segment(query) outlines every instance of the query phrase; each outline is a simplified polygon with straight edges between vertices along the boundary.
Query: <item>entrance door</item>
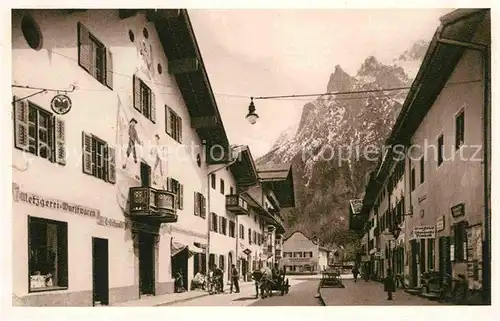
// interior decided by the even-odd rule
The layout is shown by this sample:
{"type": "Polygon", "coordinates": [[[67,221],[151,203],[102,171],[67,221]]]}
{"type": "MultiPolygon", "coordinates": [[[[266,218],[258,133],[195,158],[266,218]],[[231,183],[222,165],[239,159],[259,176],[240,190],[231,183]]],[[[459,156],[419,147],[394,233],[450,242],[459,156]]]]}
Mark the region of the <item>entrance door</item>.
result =
{"type": "Polygon", "coordinates": [[[229,253],[228,254],[228,279],[231,280],[232,267],[233,261],[233,257],[231,252],[229,253]]]}
{"type": "Polygon", "coordinates": [[[147,164],[143,162],[141,162],[140,167],[141,183],[142,187],[147,187],[151,186],[151,167],[147,164]]]}
{"type": "Polygon", "coordinates": [[[94,238],[93,236],[92,241],[92,255],[93,259],[92,263],[93,281],[93,306],[100,305],[109,305],[109,277],[108,254],[108,239],[94,238]]]}
{"type": "Polygon", "coordinates": [[[418,266],[419,245],[416,240],[412,240],[410,241],[411,247],[411,283],[412,287],[416,287],[418,282],[418,266]]]}
{"type": "Polygon", "coordinates": [[[139,235],[139,275],[140,295],[155,295],[155,262],[154,239],[155,235],[148,233],[144,233],[140,232],[139,235]]]}
{"type": "Polygon", "coordinates": [[[182,276],[183,286],[186,289],[188,289],[188,267],[189,251],[187,247],[175,255],[171,258],[172,269],[172,279],[176,277],[177,273],[181,273],[182,276]]]}

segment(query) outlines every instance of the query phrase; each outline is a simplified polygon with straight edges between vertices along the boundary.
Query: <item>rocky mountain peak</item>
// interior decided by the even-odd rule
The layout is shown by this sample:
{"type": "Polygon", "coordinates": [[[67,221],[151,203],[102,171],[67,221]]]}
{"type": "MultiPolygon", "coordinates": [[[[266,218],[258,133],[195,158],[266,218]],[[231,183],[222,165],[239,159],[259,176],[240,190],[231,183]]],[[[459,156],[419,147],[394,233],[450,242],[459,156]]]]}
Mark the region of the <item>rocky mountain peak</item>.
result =
{"type": "Polygon", "coordinates": [[[335,68],[334,73],[331,74],[327,87],[327,92],[339,92],[348,91],[352,90],[353,86],[354,79],[350,76],[342,69],[340,65],[336,65],[335,68]]]}
{"type": "MultiPolygon", "coordinates": [[[[259,164],[290,162],[294,165],[294,179],[296,183],[296,208],[283,213],[287,230],[301,230],[311,235],[321,235],[326,233],[325,228],[346,228],[349,200],[362,197],[366,175],[372,170],[376,163],[356,154],[356,150],[363,150],[368,146],[380,146],[388,136],[408,91],[393,91],[389,92],[358,93],[337,95],[323,95],[305,104],[298,128],[280,136],[270,152],[257,160],[259,164]]],[[[328,92],[340,92],[373,89],[408,87],[411,83],[412,77],[408,75],[404,66],[395,62],[391,65],[383,63],[373,56],[365,58],[356,74],[352,76],[345,72],[340,65],[336,65],[329,79],[327,87],[328,92]]],[[[425,44],[418,43],[407,51],[415,51],[407,57],[416,57],[419,50],[425,44]]],[[[418,66],[422,60],[411,62],[418,66]]]]}

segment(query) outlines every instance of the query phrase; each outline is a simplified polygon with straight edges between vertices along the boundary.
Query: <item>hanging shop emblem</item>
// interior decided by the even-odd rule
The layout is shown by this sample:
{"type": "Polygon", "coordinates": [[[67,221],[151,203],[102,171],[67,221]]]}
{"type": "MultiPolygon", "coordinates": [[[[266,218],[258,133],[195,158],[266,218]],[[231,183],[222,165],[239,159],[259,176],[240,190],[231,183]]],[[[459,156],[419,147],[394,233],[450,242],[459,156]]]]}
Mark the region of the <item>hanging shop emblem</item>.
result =
{"type": "Polygon", "coordinates": [[[67,95],[63,94],[56,94],[51,101],[51,109],[56,113],[60,115],[62,115],[67,114],[70,110],[72,106],[72,102],[70,98],[67,95]]]}

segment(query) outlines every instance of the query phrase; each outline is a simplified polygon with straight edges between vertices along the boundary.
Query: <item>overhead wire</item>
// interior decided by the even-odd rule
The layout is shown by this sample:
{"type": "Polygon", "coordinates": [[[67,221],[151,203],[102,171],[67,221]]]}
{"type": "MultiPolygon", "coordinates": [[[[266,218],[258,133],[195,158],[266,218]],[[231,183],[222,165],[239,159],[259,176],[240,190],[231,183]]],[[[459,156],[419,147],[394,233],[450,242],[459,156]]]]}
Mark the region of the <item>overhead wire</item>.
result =
{"type": "MultiPolygon", "coordinates": [[[[221,96],[244,99],[268,100],[285,101],[311,101],[311,99],[303,99],[306,98],[317,97],[334,96],[333,98],[329,98],[330,101],[375,98],[392,97],[398,94],[399,92],[411,89],[411,86],[404,86],[400,87],[358,90],[318,93],[312,94],[295,94],[285,95],[263,96],[256,96],[233,94],[214,92],[214,95],[221,96]],[[351,95],[351,97],[335,97],[339,95],[351,95]],[[359,94],[370,94],[370,95],[358,96],[352,96],[359,94]],[[377,93],[387,93],[382,95],[372,95],[377,93]]],[[[191,89],[181,88],[177,86],[172,86],[167,84],[152,82],[155,85],[176,90],[180,89],[195,92],[195,90],[191,89]]],[[[46,49],[52,53],[78,63],[78,60],[56,51],[50,49],[46,49]]],[[[87,91],[107,92],[110,89],[100,89],[82,88],[77,86],[76,90],[87,91]]],[[[467,83],[479,82],[482,80],[466,80],[446,84],[445,88],[451,85],[467,83]]],[[[112,70],[112,73],[116,75],[132,79],[132,76],[112,70]]],[[[159,92],[160,95],[177,95],[177,92],[159,92]]],[[[114,92],[133,93],[132,91],[124,90],[114,89],[114,92]]]]}

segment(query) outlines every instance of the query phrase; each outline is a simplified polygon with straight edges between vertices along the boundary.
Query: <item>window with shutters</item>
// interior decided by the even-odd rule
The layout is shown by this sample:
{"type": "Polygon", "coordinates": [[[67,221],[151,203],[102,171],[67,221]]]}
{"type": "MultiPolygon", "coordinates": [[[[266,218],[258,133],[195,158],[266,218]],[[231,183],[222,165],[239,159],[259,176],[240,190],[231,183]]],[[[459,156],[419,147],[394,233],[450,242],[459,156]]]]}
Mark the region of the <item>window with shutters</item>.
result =
{"type": "Polygon", "coordinates": [[[181,184],[176,180],[172,178],[167,178],[167,191],[176,194],[176,204],[177,208],[182,210],[183,208],[183,185],[181,184]]]}
{"type": "Polygon", "coordinates": [[[182,143],[182,117],[178,116],[176,112],[166,105],[165,106],[165,121],[166,133],[179,143],[182,143]]]}
{"type": "Polygon", "coordinates": [[[224,217],[220,217],[221,224],[220,228],[221,227],[219,232],[224,235],[227,235],[227,219],[224,217]]]}
{"type": "Polygon", "coordinates": [[[134,102],[134,107],[136,110],[154,123],[156,122],[156,107],[155,96],[151,89],[147,86],[145,82],[138,77],[139,76],[134,75],[133,78],[134,102]]]}
{"type": "Polygon", "coordinates": [[[220,193],[224,195],[225,191],[224,181],[221,177],[220,182],[220,193]]]}
{"type": "Polygon", "coordinates": [[[210,227],[211,225],[211,231],[218,232],[218,216],[214,213],[212,211],[211,216],[211,222],[210,227]]]}
{"type": "Polygon", "coordinates": [[[211,174],[211,187],[212,189],[216,189],[216,178],[215,174],[211,174]]]}
{"type": "Polygon", "coordinates": [[[256,245],[257,241],[257,235],[256,231],[253,231],[253,243],[255,243],[256,245]]]}
{"type": "Polygon", "coordinates": [[[64,121],[31,102],[24,100],[16,101],[19,97],[14,97],[15,102],[14,111],[14,127],[15,147],[50,161],[65,165],[66,161],[65,148],[65,125],[64,121]]]}
{"type": "Polygon", "coordinates": [[[235,225],[236,225],[234,221],[229,221],[229,236],[233,238],[235,238],[235,225]]]}
{"type": "Polygon", "coordinates": [[[240,239],[244,239],[245,229],[243,225],[241,223],[239,226],[239,235],[240,239]]]}
{"type": "Polygon", "coordinates": [[[87,28],[82,23],[78,23],[78,47],[79,65],[93,77],[111,89],[113,88],[113,63],[111,51],[103,45],[103,44],[95,35],[91,34],[87,28]]]}
{"type": "Polygon", "coordinates": [[[249,244],[252,244],[252,231],[249,227],[248,229],[248,238],[249,244]]]}
{"type": "Polygon", "coordinates": [[[82,133],[83,163],[83,172],[110,183],[116,183],[116,170],[115,149],[107,144],[105,141],[89,133],[84,132],[82,133]]]}
{"type": "Polygon", "coordinates": [[[230,186],[230,195],[234,195],[234,190],[232,186],[230,186]]]}
{"type": "Polygon", "coordinates": [[[195,216],[199,216],[202,218],[206,218],[206,200],[202,193],[194,192],[194,212],[195,216]]]}

